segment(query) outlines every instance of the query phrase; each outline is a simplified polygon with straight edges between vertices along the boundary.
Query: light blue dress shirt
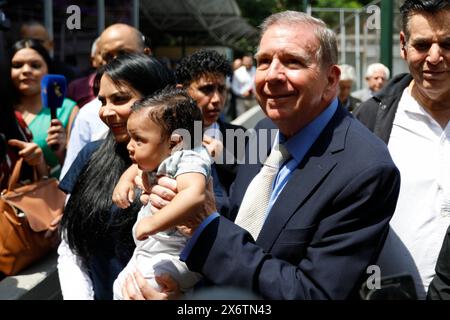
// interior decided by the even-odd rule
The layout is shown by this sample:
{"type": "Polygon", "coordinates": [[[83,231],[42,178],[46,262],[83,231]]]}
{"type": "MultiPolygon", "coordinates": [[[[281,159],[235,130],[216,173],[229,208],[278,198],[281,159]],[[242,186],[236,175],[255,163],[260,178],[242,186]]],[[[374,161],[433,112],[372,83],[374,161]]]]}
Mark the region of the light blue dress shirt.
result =
{"type": "Polygon", "coordinates": [[[283,164],[275,179],[272,193],[269,202],[266,214],[266,217],[278,197],[287,183],[293,172],[298,166],[306,154],[322,132],[337,110],[338,101],[336,98],[327,109],[326,109],[317,117],[305,127],[292,137],[287,140],[279,131],[274,141],[273,149],[276,143],[283,143],[291,156],[290,160],[283,164]]]}

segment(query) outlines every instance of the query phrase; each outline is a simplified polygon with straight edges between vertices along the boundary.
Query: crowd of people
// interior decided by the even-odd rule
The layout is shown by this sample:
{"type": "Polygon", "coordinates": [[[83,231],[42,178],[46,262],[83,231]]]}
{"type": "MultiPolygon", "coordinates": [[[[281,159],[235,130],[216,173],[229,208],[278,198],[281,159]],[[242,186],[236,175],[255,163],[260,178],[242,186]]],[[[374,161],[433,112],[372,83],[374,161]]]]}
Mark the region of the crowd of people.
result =
{"type": "Polygon", "coordinates": [[[400,36],[401,56],[408,66],[409,73],[394,75],[381,63],[369,64],[366,74],[367,88],[353,92],[356,71],[349,65],[339,65],[336,35],[323,21],[301,12],[287,11],[272,14],[263,21],[257,53],[247,53],[232,63],[216,51],[203,49],[181,59],[173,71],[154,56],[142,32],[121,22],[107,27],[93,43],[91,54],[92,69],[84,76],[69,83],[68,95],[54,120],[41,99],[40,81],[47,73],[64,73],[64,66],[54,64],[51,57],[52,46],[44,27],[35,21],[21,27],[21,39],[14,44],[2,70],[1,133],[1,186],[4,190],[15,162],[21,157],[27,162],[20,180],[30,180],[34,166],[39,177],[52,176],[59,178],[59,186],[67,195],[63,216],[53,222],[50,231],[59,233],[58,274],[64,299],[171,299],[195,297],[196,293],[209,288],[228,298],[226,288],[235,288],[246,298],[277,299],[362,299],[361,288],[368,288],[369,266],[378,266],[381,275],[378,298],[450,299],[450,49],[448,45],[450,0],[405,0],[400,9],[402,20],[400,36]],[[258,105],[266,116],[252,130],[226,122],[258,105]],[[411,278],[415,288],[384,288],[382,280],[406,275],[411,278]]]}

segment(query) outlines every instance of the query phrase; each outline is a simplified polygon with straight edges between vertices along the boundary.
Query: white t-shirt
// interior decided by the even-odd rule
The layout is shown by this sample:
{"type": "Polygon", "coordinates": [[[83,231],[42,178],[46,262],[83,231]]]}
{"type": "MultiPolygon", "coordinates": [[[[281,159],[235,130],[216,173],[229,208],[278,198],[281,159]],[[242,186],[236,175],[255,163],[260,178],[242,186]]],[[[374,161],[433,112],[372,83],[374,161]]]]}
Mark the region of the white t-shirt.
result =
{"type": "Polygon", "coordinates": [[[235,70],[233,75],[233,79],[231,85],[231,89],[236,95],[241,96],[245,93],[251,89],[255,92],[254,87],[254,82],[256,70],[255,66],[248,70],[245,66],[241,66],[241,67],[235,70]]]}

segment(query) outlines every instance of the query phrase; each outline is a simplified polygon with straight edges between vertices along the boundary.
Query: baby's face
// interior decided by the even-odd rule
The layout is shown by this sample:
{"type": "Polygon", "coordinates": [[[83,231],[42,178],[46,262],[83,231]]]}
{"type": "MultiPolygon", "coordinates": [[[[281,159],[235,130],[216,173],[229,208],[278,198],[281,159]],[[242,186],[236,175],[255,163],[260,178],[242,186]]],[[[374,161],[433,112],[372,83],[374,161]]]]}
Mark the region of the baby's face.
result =
{"type": "Polygon", "coordinates": [[[154,122],[149,117],[145,109],[137,112],[133,112],[128,119],[127,124],[127,128],[130,139],[127,147],[131,160],[138,165],[139,168],[144,171],[152,171],[158,168],[159,164],[171,154],[170,142],[168,139],[164,139],[162,129],[154,122]]]}

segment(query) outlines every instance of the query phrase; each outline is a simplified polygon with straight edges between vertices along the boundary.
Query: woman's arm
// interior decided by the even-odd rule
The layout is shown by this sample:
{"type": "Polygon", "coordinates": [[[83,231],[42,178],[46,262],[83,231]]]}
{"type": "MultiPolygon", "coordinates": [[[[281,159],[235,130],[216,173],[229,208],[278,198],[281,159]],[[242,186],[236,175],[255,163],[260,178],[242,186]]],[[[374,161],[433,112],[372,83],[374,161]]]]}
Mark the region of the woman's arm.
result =
{"type": "Polygon", "coordinates": [[[63,297],[66,300],[94,300],[94,293],[91,279],[83,267],[81,259],[75,255],[64,240],[64,236],[58,248],[58,258],[57,265],[60,284],[63,297]]]}

